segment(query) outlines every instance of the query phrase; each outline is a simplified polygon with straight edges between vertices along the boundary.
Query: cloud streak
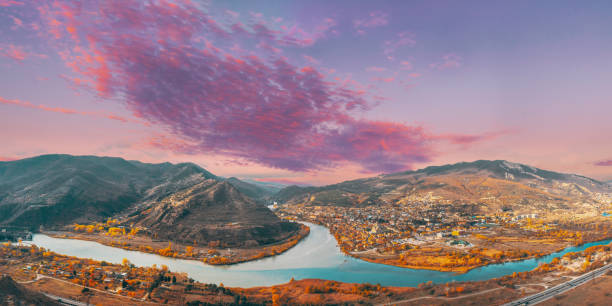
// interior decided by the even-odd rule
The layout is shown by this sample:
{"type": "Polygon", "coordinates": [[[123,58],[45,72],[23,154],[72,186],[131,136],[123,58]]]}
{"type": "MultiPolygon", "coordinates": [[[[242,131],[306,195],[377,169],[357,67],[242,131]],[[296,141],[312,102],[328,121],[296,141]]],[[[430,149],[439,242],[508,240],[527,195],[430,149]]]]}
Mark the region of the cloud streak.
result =
{"type": "Polygon", "coordinates": [[[594,163],[595,166],[612,166],[612,159],[608,159],[610,160],[605,160],[599,161],[594,163]]]}
{"type": "Polygon", "coordinates": [[[51,107],[41,104],[36,105],[30,102],[16,99],[6,99],[0,96],[0,104],[10,105],[14,105],[27,108],[36,109],[42,110],[50,112],[66,114],[71,115],[75,115],[73,114],[103,118],[124,122],[135,122],[137,121],[120,116],[110,113],[93,112],[89,112],[79,111],[71,109],[59,107],[51,107]]]}

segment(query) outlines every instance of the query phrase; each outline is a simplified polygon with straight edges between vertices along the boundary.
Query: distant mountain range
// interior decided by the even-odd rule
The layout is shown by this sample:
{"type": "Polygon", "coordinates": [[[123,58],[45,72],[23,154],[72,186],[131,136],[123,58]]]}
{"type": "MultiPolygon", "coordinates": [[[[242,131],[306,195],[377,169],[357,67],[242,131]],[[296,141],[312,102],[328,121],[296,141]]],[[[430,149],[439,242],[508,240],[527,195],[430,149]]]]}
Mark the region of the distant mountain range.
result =
{"type": "Polygon", "coordinates": [[[298,230],[297,224],[282,221],[268,209],[243,193],[249,193],[255,198],[263,198],[267,192],[258,187],[235,179],[225,180],[192,163],[173,164],[169,163],[151,164],[109,157],[57,155],[44,155],[36,157],[7,162],[0,162],[0,224],[26,226],[35,229],[42,225],[48,228],[56,228],[75,223],[85,223],[119,217],[146,228],[162,238],[188,242],[224,239],[229,245],[260,244],[282,240],[298,230]]]}
{"type": "Polygon", "coordinates": [[[281,203],[302,203],[312,205],[366,206],[383,202],[392,203],[418,202],[465,203],[479,204],[482,212],[490,212],[502,209],[528,210],[539,209],[565,209],[575,207],[576,202],[596,204],[610,201],[611,186],[606,183],[579,175],[559,173],[501,160],[489,161],[485,159],[473,162],[465,162],[449,165],[428,167],[420,170],[403,172],[363,179],[353,180],[321,187],[306,187],[290,186],[280,191],[273,198],[281,203]]]}
{"type": "Polygon", "coordinates": [[[226,181],[232,185],[244,194],[260,202],[264,202],[286,186],[278,187],[280,185],[263,183],[255,181],[249,180],[241,180],[234,177],[229,177],[226,181]]]}

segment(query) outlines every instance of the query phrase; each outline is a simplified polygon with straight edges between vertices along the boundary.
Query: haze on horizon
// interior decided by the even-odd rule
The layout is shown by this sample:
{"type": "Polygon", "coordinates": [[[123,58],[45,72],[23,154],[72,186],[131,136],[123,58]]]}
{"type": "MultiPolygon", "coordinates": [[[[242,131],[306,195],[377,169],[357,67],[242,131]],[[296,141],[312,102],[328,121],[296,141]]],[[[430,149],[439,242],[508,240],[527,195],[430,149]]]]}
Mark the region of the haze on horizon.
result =
{"type": "Polygon", "coordinates": [[[608,1],[472,1],[468,3],[453,1],[307,1],[103,1],[97,2],[0,0],[0,141],[0,160],[10,160],[48,153],[113,156],[150,162],[195,162],[215,174],[284,183],[329,184],[343,180],[462,161],[503,159],[561,172],[577,173],[602,180],[612,179],[612,135],[610,78],[612,46],[612,4],[608,1]]]}

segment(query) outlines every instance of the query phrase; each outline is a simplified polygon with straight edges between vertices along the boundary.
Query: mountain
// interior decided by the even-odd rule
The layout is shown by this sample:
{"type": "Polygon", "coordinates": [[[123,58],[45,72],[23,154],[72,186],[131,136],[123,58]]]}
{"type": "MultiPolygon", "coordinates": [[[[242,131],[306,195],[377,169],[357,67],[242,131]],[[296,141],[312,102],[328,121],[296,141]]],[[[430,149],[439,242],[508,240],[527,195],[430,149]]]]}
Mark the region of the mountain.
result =
{"type": "Polygon", "coordinates": [[[260,202],[264,202],[272,196],[282,189],[271,185],[262,184],[258,184],[258,182],[252,181],[241,180],[234,177],[230,177],[226,181],[247,196],[260,202]]]}
{"type": "Polygon", "coordinates": [[[240,245],[253,246],[271,243],[289,238],[297,228],[295,223],[285,222],[280,222],[274,214],[266,207],[257,203],[226,181],[206,180],[184,189],[136,210],[127,222],[142,226],[158,234],[158,238],[175,240],[184,242],[222,240],[228,245],[233,246],[240,245]]]}
{"type": "Polygon", "coordinates": [[[473,162],[465,162],[449,165],[428,167],[420,170],[403,172],[356,180],[320,187],[304,187],[290,186],[277,193],[273,198],[281,203],[304,203],[314,205],[363,206],[384,202],[388,203],[425,202],[481,204],[481,209],[485,212],[508,208],[519,209],[531,209],[535,208],[560,209],[573,207],[576,201],[597,204],[609,199],[612,188],[608,184],[579,175],[559,173],[501,160],[490,161],[480,160],[473,162]]]}
{"type": "Polygon", "coordinates": [[[167,163],[151,164],[110,157],[57,155],[45,155],[16,161],[0,162],[0,224],[23,226],[35,229],[42,225],[48,228],[56,228],[75,223],[87,223],[105,220],[110,217],[128,220],[145,226],[160,237],[181,241],[189,237],[191,243],[195,239],[220,239],[221,234],[245,240],[233,241],[237,245],[252,240],[259,242],[273,240],[287,236],[297,230],[297,225],[283,222],[265,207],[255,205],[254,201],[220,178],[192,163],[171,164],[167,163]],[[210,228],[222,228],[230,223],[235,224],[231,230],[210,231],[210,228]],[[182,205],[175,202],[180,198],[182,205]]]}
{"type": "Polygon", "coordinates": [[[274,182],[265,182],[249,179],[244,179],[243,181],[256,185],[262,188],[267,189],[272,192],[275,193],[288,186],[288,185],[280,183],[274,182]]]}
{"type": "Polygon", "coordinates": [[[204,179],[215,179],[214,175],[194,164],[186,163],[174,165],[169,163],[157,164],[149,164],[108,157],[57,155],[44,155],[37,157],[8,162],[0,162],[0,223],[5,223],[32,226],[41,225],[67,224],[72,222],[112,216],[144,198],[155,199],[204,179]]]}

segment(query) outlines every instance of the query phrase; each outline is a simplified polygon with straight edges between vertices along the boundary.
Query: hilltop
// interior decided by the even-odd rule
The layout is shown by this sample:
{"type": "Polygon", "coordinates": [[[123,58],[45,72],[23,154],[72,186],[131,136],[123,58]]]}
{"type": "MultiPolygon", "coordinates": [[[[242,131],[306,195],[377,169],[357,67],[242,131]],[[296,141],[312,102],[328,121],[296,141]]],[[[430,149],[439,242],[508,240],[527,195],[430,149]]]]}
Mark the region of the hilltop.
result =
{"type": "Polygon", "coordinates": [[[229,177],[226,181],[236,188],[245,195],[259,202],[264,202],[275,194],[283,188],[279,187],[274,184],[270,184],[264,183],[248,180],[241,180],[234,177],[229,177]]]}
{"type": "Polygon", "coordinates": [[[414,171],[408,171],[349,181],[321,187],[304,187],[292,186],[284,188],[273,198],[282,203],[294,204],[301,203],[312,205],[361,206],[373,205],[377,203],[436,202],[452,204],[467,203],[479,204],[480,209],[484,212],[512,209],[516,210],[541,209],[570,209],[581,203],[596,205],[606,203],[612,190],[610,185],[584,176],[554,172],[503,160],[480,160],[472,162],[464,162],[440,166],[433,166],[414,171]]]}
{"type": "Polygon", "coordinates": [[[76,223],[85,224],[104,221],[110,218],[119,219],[122,225],[141,225],[147,232],[160,238],[177,241],[204,242],[223,239],[229,245],[269,243],[282,240],[296,233],[299,229],[296,224],[282,221],[267,208],[258,204],[225,180],[192,163],[173,164],[169,163],[152,164],[112,157],[57,155],[40,156],[16,161],[0,162],[0,224],[27,227],[37,231],[41,225],[46,229],[61,229],[76,223]]]}

